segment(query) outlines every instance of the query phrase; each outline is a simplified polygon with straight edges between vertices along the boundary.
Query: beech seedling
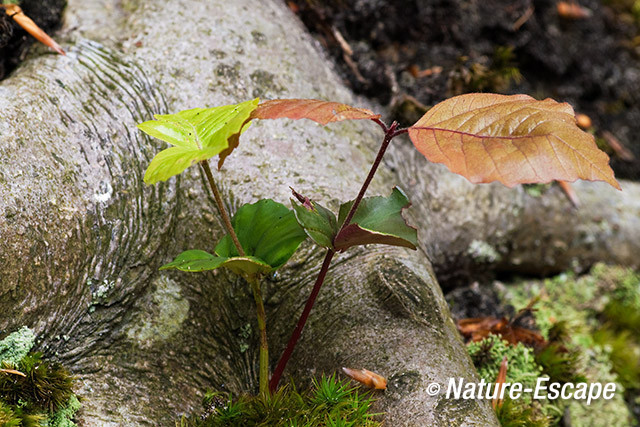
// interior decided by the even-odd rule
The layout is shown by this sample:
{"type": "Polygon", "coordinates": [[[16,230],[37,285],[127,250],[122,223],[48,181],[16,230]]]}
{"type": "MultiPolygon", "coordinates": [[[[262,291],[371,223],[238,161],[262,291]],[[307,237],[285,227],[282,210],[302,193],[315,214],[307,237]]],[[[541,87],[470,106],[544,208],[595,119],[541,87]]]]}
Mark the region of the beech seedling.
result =
{"type": "Polygon", "coordinates": [[[205,173],[227,232],[216,245],[212,254],[202,250],[185,251],[162,268],[193,272],[227,268],[245,278],[253,289],[260,332],[260,392],[275,391],[324,281],[334,254],[358,245],[381,244],[417,249],[417,230],[406,223],[401,213],[410,205],[408,197],[399,187],[393,188],[388,196],[364,197],[390,143],[396,136],[407,133],[416,148],[430,161],[440,163],[474,183],[500,182],[511,187],[518,184],[582,179],[607,182],[615,188],[620,188],[609,165],[609,157],[597,148],[593,136],[578,129],[572,106],[549,99],[538,101],[526,95],[467,94],[448,99],[433,107],[412,126],[400,130],[396,121],[388,126],[372,111],[334,102],[304,99],[279,99],[259,103],[258,99],[238,104],[206,109],[199,108],[168,115],[156,115],[155,119],[138,125],[141,130],[172,145],[158,154],[149,165],[144,179],[147,184],[163,181],[197,163],[205,173]],[[218,168],[240,143],[240,136],[254,119],[311,119],[322,125],[345,120],[371,120],[381,127],[384,134],[378,153],[355,199],[342,203],[338,212],[334,212],[292,189],[291,209],[268,198],[241,207],[230,220],[207,160],[219,155],[218,168]],[[270,379],[269,375],[266,318],[261,294],[260,277],[282,267],[307,236],[326,251],[324,261],[307,302],[289,341],[270,379]]]}

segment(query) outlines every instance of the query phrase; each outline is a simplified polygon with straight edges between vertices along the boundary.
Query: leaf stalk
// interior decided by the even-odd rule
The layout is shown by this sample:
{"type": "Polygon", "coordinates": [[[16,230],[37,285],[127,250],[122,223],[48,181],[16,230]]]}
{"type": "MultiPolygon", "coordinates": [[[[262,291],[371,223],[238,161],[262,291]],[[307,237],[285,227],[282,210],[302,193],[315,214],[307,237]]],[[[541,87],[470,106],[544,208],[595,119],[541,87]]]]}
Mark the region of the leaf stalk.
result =
{"type": "Polygon", "coordinates": [[[267,334],[266,325],[266,314],[264,306],[259,279],[255,274],[247,278],[251,286],[256,306],[257,316],[257,320],[260,336],[259,359],[259,393],[265,396],[269,394],[269,355],[267,334]]]}
{"type": "Polygon", "coordinates": [[[223,223],[233,242],[237,249],[240,256],[244,256],[246,255],[240,243],[231,223],[230,218],[224,204],[220,193],[214,179],[207,160],[202,160],[200,164],[206,176],[214,196],[218,212],[223,221],[223,223]]]}

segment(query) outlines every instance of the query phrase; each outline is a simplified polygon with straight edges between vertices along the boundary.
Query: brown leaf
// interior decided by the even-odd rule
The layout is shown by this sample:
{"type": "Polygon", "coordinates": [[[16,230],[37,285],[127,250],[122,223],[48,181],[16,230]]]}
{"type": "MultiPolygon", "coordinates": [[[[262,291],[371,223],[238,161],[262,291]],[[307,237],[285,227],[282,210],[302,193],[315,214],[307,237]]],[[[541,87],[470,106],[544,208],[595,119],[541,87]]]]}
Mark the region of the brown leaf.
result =
{"type": "Polygon", "coordinates": [[[377,389],[386,389],[387,385],[387,380],[380,375],[368,370],[364,369],[359,370],[351,369],[344,367],[342,369],[345,374],[351,378],[370,388],[377,389]]]}
{"type": "Polygon", "coordinates": [[[486,317],[462,319],[457,322],[458,331],[466,338],[475,342],[480,341],[491,334],[498,335],[511,344],[514,345],[520,342],[526,345],[536,348],[542,348],[546,344],[546,340],[539,332],[513,325],[513,322],[504,317],[498,318],[491,316],[486,317]]]}
{"type": "Polygon", "coordinates": [[[572,181],[580,179],[605,181],[616,188],[620,188],[608,163],[609,157],[597,148],[593,136],[580,130],[576,125],[575,115],[571,105],[549,99],[538,101],[526,95],[467,94],[448,99],[431,108],[421,119],[408,129],[409,136],[418,150],[430,161],[445,164],[450,170],[463,176],[473,183],[483,183],[498,181],[510,187],[522,183],[545,183],[553,180],[572,181]]]}
{"type": "Polygon", "coordinates": [[[11,4],[9,5],[4,5],[6,14],[13,18],[21,27],[39,41],[51,48],[60,54],[65,55],[64,50],[50,37],[32,20],[24,14],[22,10],[18,5],[11,4]]]}
{"type": "Polygon", "coordinates": [[[301,119],[309,119],[321,124],[325,125],[332,122],[336,122],[346,120],[371,119],[377,119],[381,116],[367,109],[356,108],[345,104],[318,100],[306,99],[277,99],[264,102],[258,105],[251,115],[251,119],[276,119],[280,118],[301,119]]]}

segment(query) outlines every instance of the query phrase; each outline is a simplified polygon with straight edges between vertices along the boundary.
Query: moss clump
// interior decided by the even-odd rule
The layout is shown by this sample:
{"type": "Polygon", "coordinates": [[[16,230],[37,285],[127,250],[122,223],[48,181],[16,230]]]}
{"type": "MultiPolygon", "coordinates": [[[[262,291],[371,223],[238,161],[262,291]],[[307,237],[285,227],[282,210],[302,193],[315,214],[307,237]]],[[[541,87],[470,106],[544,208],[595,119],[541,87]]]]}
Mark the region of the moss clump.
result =
{"type": "Polygon", "coordinates": [[[80,405],[79,401],[72,391],[72,378],[69,372],[60,364],[44,360],[41,353],[30,352],[35,340],[34,333],[27,328],[23,328],[0,341],[0,368],[11,371],[0,372],[0,426],[17,426],[26,427],[30,426],[69,427],[75,426],[72,420],[80,405]]]}
{"type": "Polygon", "coordinates": [[[32,330],[25,326],[17,331],[12,333],[2,340],[0,342],[0,363],[4,362],[16,365],[26,356],[33,346],[35,342],[35,336],[32,330]]]}
{"type": "Polygon", "coordinates": [[[21,360],[17,365],[5,364],[5,368],[18,370],[26,376],[7,374],[0,376],[0,395],[5,402],[11,405],[27,406],[23,403],[28,401],[28,406],[38,410],[53,412],[66,405],[72,394],[72,379],[70,373],[58,363],[42,361],[42,353],[30,353],[21,360]]]}
{"type": "Polygon", "coordinates": [[[542,374],[542,369],[536,364],[535,357],[533,350],[525,346],[521,342],[513,346],[496,335],[490,335],[482,341],[469,343],[467,349],[478,370],[479,376],[489,383],[495,383],[502,360],[506,355],[508,362],[507,378],[506,382],[514,383],[515,382],[523,383],[525,387],[535,387],[537,378],[542,374]]]}
{"type": "Polygon", "coordinates": [[[588,275],[577,277],[571,273],[565,273],[543,281],[523,281],[507,288],[503,296],[504,301],[517,307],[525,307],[533,297],[538,299],[535,309],[535,321],[545,338],[558,343],[537,354],[536,361],[555,382],[577,382],[582,379],[590,383],[617,383],[615,396],[612,400],[597,399],[588,406],[580,401],[556,402],[558,406],[564,405],[564,418],[574,425],[637,425],[624,401],[631,403],[640,397],[640,338],[637,333],[640,328],[640,275],[629,269],[596,264],[588,275]]]}
{"type": "Polygon", "coordinates": [[[551,425],[551,420],[541,412],[538,406],[527,405],[522,403],[523,402],[506,398],[502,403],[496,407],[496,415],[502,427],[546,427],[551,425]]]}
{"type": "Polygon", "coordinates": [[[201,417],[183,418],[177,425],[182,427],[253,426],[363,426],[368,427],[381,426],[382,424],[374,419],[377,414],[370,413],[373,400],[369,392],[360,393],[357,387],[350,386],[348,382],[337,380],[335,376],[323,377],[319,380],[314,379],[312,389],[306,392],[300,392],[292,385],[281,388],[275,394],[268,396],[242,396],[234,400],[230,394],[212,392],[207,393],[203,401],[205,411],[201,417]]]}
{"type": "Polygon", "coordinates": [[[464,56],[460,58],[456,67],[450,75],[447,85],[450,95],[456,95],[472,92],[495,92],[502,93],[507,92],[512,83],[518,83],[522,81],[522,76],[515,63],[515,56],[513,47],[507,46],[500,46],[495,49],[491,59],[485,56],[481,57],[477,62],[472,62],[469,57],[464,56]]]}
{"type": "Polygon", "coordinates": [[[66,405],[62,407],[49,416],[47,423],[47,427],[74,427],[77,425],[73,421],[74,416],[80,408],[81,404],[78,399],[75,395],[71,395],[66,405]]]}

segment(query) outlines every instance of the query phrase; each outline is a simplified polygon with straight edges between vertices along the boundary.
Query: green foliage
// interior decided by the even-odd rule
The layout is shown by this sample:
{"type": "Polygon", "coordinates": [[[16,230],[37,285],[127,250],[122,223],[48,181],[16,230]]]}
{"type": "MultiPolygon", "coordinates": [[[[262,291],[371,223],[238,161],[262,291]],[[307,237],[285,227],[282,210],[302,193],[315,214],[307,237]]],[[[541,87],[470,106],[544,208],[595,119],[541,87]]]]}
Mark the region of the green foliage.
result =
{"type": "Polygon", "coordinates": [[[568,350],[564,348],[560,344],[552,343],[535,354],[535,361],[541,368],[544,374],[549,375],[549,382],[568,383],[573,383],[586,382],[584,375],[580,374],[579,357],[579,353],[575,350],[568,350]]]}
{"type": "Polygon", "coordinates": [[[214,255],[202,250],[189,250],[181,253],[171,262],[162,266],[159,270],[176,269],[187,272],[199,272],[217,269],[220,267],[226,267],[235,272],[250,274],[265,273],[273,269],[271,266],[263,261],[253,256],[238,257],[222,257],[214,255]]]}
{"type": "Polygon", "coordinates": [[[503,340],[498,336],[492,334],[483,340],[478,342],[473,342],[468,345],[467,349],[476,367],[481,378],[490,383],[495,383],[502,360],[507,355],[508,363],[507,378],[506,382],[514,383],[515,382],[523,383],[525,388],[529,387],[534,388],[537,379],[542,373],[542,369],[536,363],[533,350],[520,343],[514,346],[503,340]]]}
{"type": "Polygon", "coordinates": [[[74,416],[81,407],[81,403],[75,395],[72,395],[66,405],[62,407],[49,416],[47,423],[48,427],[76,427],[76,424],[73,420],[74,416]]]}
{"type": "Polygon", "coordinates": [[[219,393],[207,393],[203,402],[205,412],[202,417],[183,418],[179,425],[184,427],[253,426],[304,426],[308,427],[323,426],[381,426],[374,418],[377,414],[370,413],[373,400],[370,393],[359,393],[358,388],[350,386],[348,381],[337,379],[333,376],[323,377],[319,380],[314,379],[312,389],[301,393],[292,385],[282,387],[272,395],[242,396],[233,400],[231,395],[219,393]]]}
{"type": "Polygon", "coordinates": [[[5,402],[12,405],[19,405],[23,402],[29,402],[29,406],[45,411],[55,411],[66,405],[72,394],[72,378],[69,372],[60,364],[42,360],[42,353],[31,353],[26,356],[16,365],[5,364],[4,366],[10,369],[16,369],[27,376],[0,374],[0,395],[5,402]]]}
{"type": "Polygon", "coordinates": [[[543,281],[525,281],[508,288],[503,299],[517,308],[526,306],[532,298],[539,298],[534,310],[536,323],[548,340],[564,344],[568,352],[555,351],[555,354],[542,352],[536,355],[536,362],[543,366],[544,372],[552,377],[552,381],[560,381],[571,376],[571,371],[579,377],[583,376],[589,383],[598,382],[603,383],[618,382],[614,398],[610,400],[598,399],[587,406],[578,401],[554,402],[558,405],[565,403],[569,421],[576,425],[632,425],[630,411],[625,405],[625,398],[632,402],[638,394],[637,386],[640,375],[637,313],[640,308],[640,275],[629,269],[596,264],[588,275],[577,277],[572,273],[565,273],[543,281]]]}
{"type": "Polygon", "coordinates": [[[230,221],[247,256],[240,257],[231,237],[227,234],[223,237],[215,248],[215,256],[201,250],[191,250],[183,252],[172,262],[165,265],[160,269],[178,269],[182,271],[195,272],[215,269],[221,267],[226,267],[239,274],[248,274],[265,273],[280,268],[290,258],[307,236],[298,224],[292,211],[281,204],[269,199],[264,199],[255,203],[243,205],[230,221]]]}
{"type": "MultiPolygon", "coordinates": [[[[293,211],[281,204],[269,199],[264,199],[255,203],[243,205],[233,217],[232,224],[244,251],[248,254],[264,261],[274,269],[280,268],[293,254],[301,243],[307,236],[297,222],[293,211]]],[[[231,257],[238,256],[238,252],[229,235],[225,235],[214,249],[217,255],[231,257]]]]}
{"type": "Polygon", "coordinates": [[[237,138],[249,125],[248,119],[252,111],[258,106],[259,98],[241,103],[211,108],[197,108],[167,115],[154,115],[155,119],[139,124],[138,128],[149,135],[167,142],[173,146],[162,151],[154,157],[146,171],[144,181],[149,185],[166,180],[172,176],[179,174],[194,163],[208,159],[217,155],[230,147],[230,138],[237,138]]]}
{"type": "MultiPolygon", "coordinates": [[[[401,214],[402,210],[410,206],[410,202],[404,192],[396,186],[389,197],[378,196],[363,198],[350,223],[344,227],[336,237],[334,242],[336,250],[344,250],[352,246],[374,243],[408,247],[415,250],[418,243],[416,229],[407,225],[401,214]]],[[[338,219],[338,223],[343,224],[354,201],[350,201],[341,205],[338,219]]]]}
{"type": "Polygon", "coordinates": [[[408,247],[416,250],[417,242],[417,230],[407,225],[401,214],[402,210],[408,207],[410,203],[404,192],[396,187],[389,197],[373,197],[363,198],[349,225],[343,225],[354,201],[341,204],[338,221],[333,213],[319,204],[301,196],[294,192],[300,203],[292,200],[296,219],[305,232],[319,245],[328,249],[345,250],[352,246],[368,244],[383,244],[408,247]]]}
{"type": "Polygon", "coordinates": [[[0,363],[5,362],[11,364],[16,365],[26,356],[33,346],[35,342],[35,335],[32,330],[25,326],[18,330],[8,335],[7,337],[0,341],[0,363]]]}
{"type": "Polygon", "coordinates": [[[526,404],[519,400],[512,400],[507,397],[496,409],[496,415],[500,423],[501,427],[546,427],[551,425],[551,421],[548,416],[543,415],[537,405],[532,405],[526,404]]]}
{"type": "Polygon", "coordinates": [[[338,224],[335,214],[318,203],[307,199],[300,204],[292,199],[291,201],[297,221],[304,230],[307,235],[318,245],[329,249],[333,249],[333,241],[338,231],[338,224]]]}

